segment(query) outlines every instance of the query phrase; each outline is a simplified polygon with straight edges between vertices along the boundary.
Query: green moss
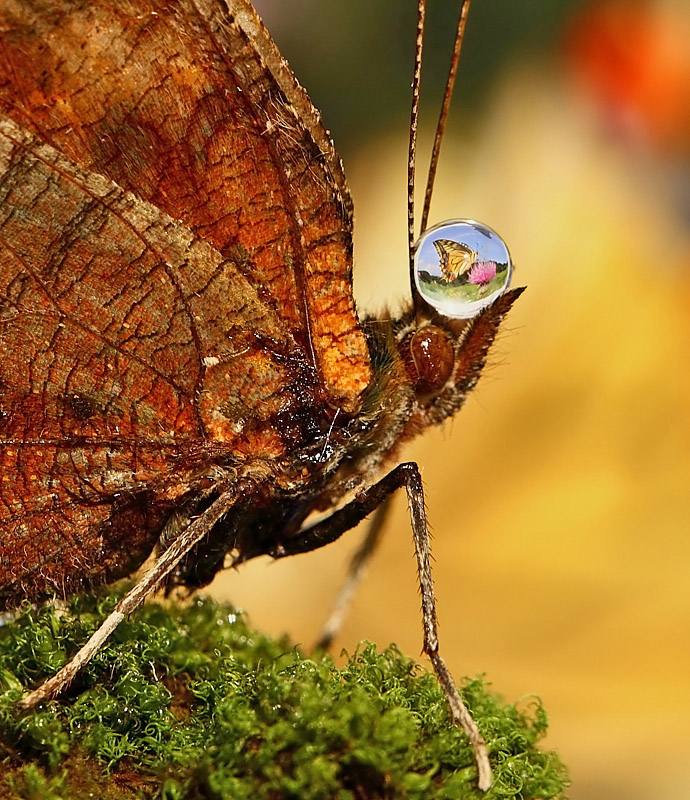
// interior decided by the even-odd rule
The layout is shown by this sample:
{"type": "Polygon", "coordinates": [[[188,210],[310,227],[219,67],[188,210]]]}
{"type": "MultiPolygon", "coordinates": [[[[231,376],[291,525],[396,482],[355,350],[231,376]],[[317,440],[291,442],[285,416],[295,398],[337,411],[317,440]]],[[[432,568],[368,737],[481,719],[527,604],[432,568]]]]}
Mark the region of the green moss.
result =
{"type": "Polygon", "coordinates": [[[150,603],[119,627],[108,646],[98,653],[64,696],[25,716],[15,709],[23,690],[55,672],[89,635],[117,602],[118,595],[75,598],[67,610],[28,609],[0,631],[0,799],[161,798],[177,800],[184,798],[294,798],[300,800],[327,798],[562,798],[568,775],[556,755],[536,748],[546,731],[546,715],[536,698],[522,707],[501,703],[479,679],[465,682],[462,693],[488,742],[495,774],[493,787],[485,796],[476,790],[472,753],[461,730],[449,724],[445,702],[433,676],[391,647],[382,652],[365,642],[340,669],[327,657],[309,659],[285,640],[271,640],[251,630],[241,615],[206,598],[182,605],[150,603]]]}

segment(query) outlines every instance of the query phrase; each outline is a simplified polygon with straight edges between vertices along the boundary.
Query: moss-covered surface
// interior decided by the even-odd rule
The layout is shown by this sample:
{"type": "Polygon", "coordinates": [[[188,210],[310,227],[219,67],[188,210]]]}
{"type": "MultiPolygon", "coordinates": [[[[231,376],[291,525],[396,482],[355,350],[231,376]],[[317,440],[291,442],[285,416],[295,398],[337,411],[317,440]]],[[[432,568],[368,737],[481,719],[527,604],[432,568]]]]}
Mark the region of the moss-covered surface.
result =
{"type": "Polygon", "coordinates": [[[567,775],[556,755],[536,748],[546,729],[546,715],[535,698],[516,706],[502,703],[478,679],[465,682],[462,692],[488,742],[496,780],[487,795],[476,790],[474,762],[463,732],[449,723],[445,702],[433,676],[391,647],[382,652],[364,643],[343,668],[336,668],[329,657],[309,659],[285,640],[275,641],[256,633],[230,608],[202,598],[180,606],[151,603],[119,627],[108,646],[98,654],[63,697],[25,715],[15,709],[23,690],[55,672],[98,625],[119,598],[110,596],[76,598],[67,610],[30,609],[0,629],[0,799],[60,800],[154,798],[223,798],[367,799],[372,798],[562,798],[567,775]]]}

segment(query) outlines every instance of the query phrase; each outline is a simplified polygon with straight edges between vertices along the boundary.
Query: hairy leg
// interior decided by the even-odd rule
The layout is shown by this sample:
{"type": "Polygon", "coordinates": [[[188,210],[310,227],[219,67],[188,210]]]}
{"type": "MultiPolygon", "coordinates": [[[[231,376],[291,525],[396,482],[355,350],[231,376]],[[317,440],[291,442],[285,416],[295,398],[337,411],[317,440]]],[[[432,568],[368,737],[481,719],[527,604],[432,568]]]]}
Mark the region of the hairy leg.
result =
{"type": "Polygon", "coordinates": [[[372,556],[380,543],[382,533],[391,505],[390,496],[377,507],[368,525],[366,533],[352,557],[347,574],[337,594],[328,617],[324,624],[319,638],[315,645],[316,649],[328,650],[341,628],[351,604],[357,588],[365,574],[372,556]]]}
{"type": "Polygon", "coordinates": [[[453,721],[461,726],[467,735],[473,749],[478,771],[478,787],[485,792],[490,787],[492,778],[486,743],[459,694],[452,676],[439,652],[438,629],[431,566],[430,538],[426,515],[422,481],[417,464],[409,462],[399,465],[374,485],[360,492],[356,498],[327,518],[303,530],[299,536],[275,549],[270,555],[280,558],[317,549],[338,539],[343,533],[356,525],[373,511],[380,507],[395,490],[404,487],[408,497],[422,601],[424,640],[423,650],[428,655],[440,685],[446,697],[453,721]]]}
{"type": "Polygon", "coordinates": [[[22,708],[29,709],[64,690],[71,682],[79,671],[103,645],[124,618],[135,610],[144,602],[145,598],[159,587],[169,573],[194,545],[210,532],[213,527],[230,509],[234,505],[237,495],[234,490],[226,490],[175,539],[137,584],[119,601],[114,610],[68,663],[55,675],[23,698],[19,704],[22,708]]]}

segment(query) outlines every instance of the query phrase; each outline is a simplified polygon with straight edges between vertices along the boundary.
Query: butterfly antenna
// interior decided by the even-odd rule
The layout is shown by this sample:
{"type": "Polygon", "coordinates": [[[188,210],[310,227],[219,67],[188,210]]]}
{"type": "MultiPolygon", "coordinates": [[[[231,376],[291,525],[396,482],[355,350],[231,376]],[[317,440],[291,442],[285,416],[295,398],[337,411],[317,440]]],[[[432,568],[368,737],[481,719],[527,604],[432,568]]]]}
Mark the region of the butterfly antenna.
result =
{"type": "Polygon", "coordinates": [[[421,223],[421,232],[425,231],[427,226],[431,200],[440,152],[441,145],[444,134],[455,82],[464,33],[471,0],[464,0],[461,7],[457,28],[455,43],[452,55],[442,106],[437,125],[427,181],[421,223]]]}
{"type": "Polygon", "coordinates": [[[414,67],[412,87],[412,98],[408,158],[408,244],[410,279],[410,284],[415,304],[417,305],[420,299],[414,280],[414,249],[415,235],[414,202],[416,149],[419,108],[420,85],[426,6],[426,0],[418,0],[417,13],[417,22],[414,67]]]}

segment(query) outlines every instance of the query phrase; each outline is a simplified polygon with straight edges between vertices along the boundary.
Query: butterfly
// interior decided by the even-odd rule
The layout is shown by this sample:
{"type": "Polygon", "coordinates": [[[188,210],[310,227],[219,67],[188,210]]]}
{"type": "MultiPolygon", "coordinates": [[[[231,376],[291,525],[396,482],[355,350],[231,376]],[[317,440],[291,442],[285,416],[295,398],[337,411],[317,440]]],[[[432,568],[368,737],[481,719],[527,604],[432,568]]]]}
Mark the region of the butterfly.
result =
{"type": "Polygon", "coordinates": [[[69,594],[133,574],[153,552],[154,564],[68,666],[24,699],[28,707],[63,689],[122,619],[159,585],[204,586],[224,566],[265,554],[280,558],[321,547],[341,536],[403,486],[409,495],[422,594],[426,650],[448,699],[453,719],[464,727],[475,749],[481,788],[491,783],[486,747],[439,653],[423,488],[417,464],[395,462],[402,443],[457,412],[477,380],[498,327],[521,290],[495,295],[470,319],[440,311],[413,289],[413,302],[398,318],[358,318],[352,295],[352,203],[341,163],[321,119],[247,0],[2,0],[0,24],[0,606],[69,594]]]}
{"type": "Polygon", "coordinates": [[[440,259],[441,274],[448,281],[454,281],[458,276],[463,276],[470,272],[474,263],[477,261],[478,253],[466,244],[448,239],[436,239],[434,244],[440,259]]]}

